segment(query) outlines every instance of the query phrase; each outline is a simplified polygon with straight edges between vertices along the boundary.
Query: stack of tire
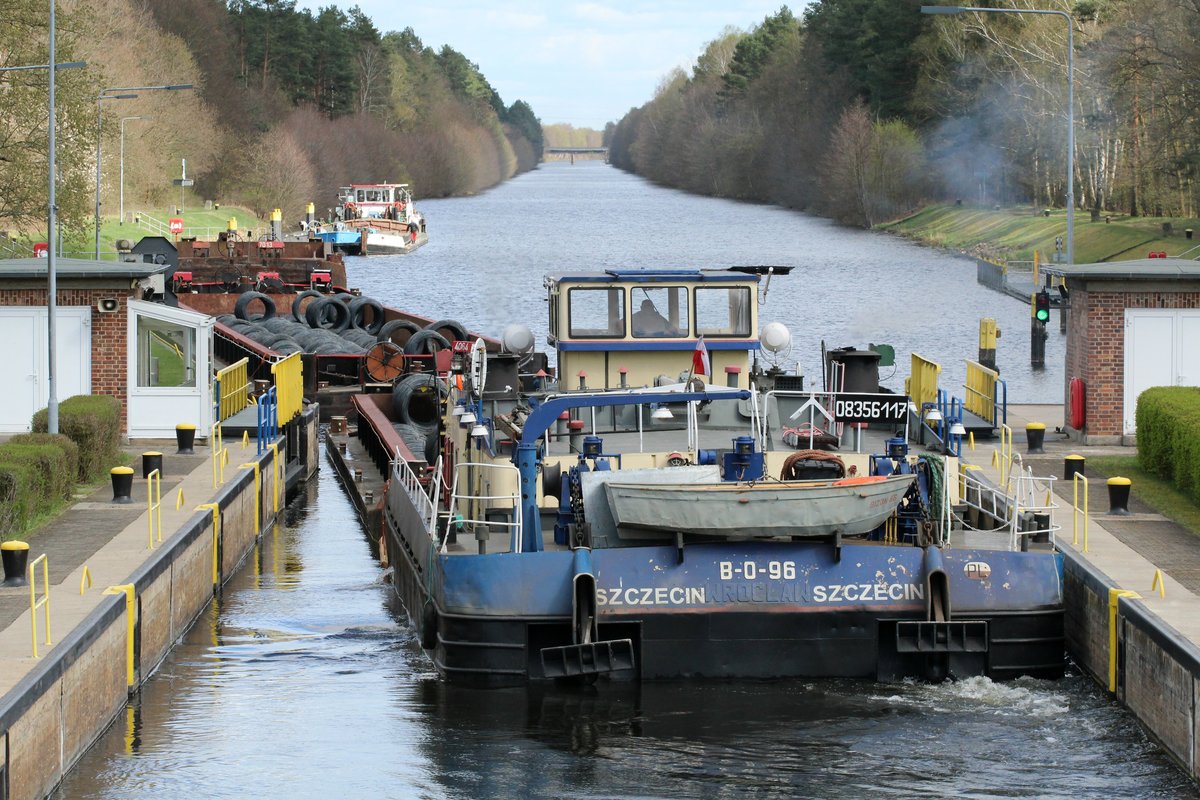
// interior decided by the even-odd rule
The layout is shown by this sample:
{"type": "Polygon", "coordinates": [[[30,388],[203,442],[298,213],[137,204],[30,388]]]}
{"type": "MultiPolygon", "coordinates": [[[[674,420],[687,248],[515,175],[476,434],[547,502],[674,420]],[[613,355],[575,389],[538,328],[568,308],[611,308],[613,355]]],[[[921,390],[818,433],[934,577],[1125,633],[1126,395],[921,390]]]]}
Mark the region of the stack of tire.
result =
{"type": "Polygon", "coordinates": [[[238,299],[233,313],[216,317],[219,322],[238,333],[280,354],[302,353],[324,355],[344,354],[361,355],[381,341],[401,342],[405,353],[411,355],[427,354],[438,348],[447,348],[451,345],[442,331],[457,339],[466,339],[466,331],[459,323],[449,320],[435,322],[423,329],[408,320],[385,321],[384,306],[371,297],[360,297],[345,293],[329,295],[310,290],[297,294],[292,302],[290,316],[281,316],[271,296],[253,291],[242,294],[238,299]]]}

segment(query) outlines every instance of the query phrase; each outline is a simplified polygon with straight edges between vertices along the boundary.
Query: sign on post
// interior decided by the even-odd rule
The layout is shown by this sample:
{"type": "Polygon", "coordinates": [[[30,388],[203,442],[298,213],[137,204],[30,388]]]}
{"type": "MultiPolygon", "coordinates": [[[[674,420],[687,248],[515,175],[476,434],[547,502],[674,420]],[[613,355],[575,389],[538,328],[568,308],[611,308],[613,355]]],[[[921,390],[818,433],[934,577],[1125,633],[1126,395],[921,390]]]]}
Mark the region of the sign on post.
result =
{"type": "Polygon", "coordinates": [[[184,220],[180,217],[169,218],[168,225],[170,233],[175,234],[181,234],[184,230],[184,220]]]}

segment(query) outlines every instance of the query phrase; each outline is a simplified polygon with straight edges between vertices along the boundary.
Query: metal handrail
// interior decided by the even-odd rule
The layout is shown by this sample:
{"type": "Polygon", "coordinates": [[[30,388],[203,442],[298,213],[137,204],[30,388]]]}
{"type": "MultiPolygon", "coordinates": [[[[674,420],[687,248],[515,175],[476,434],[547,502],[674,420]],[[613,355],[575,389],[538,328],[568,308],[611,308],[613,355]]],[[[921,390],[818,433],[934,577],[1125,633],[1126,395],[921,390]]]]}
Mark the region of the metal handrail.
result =
{"type": "Polygon", "coordinates": [[[1013,512],[1011,518],[1011,546],[1014,550],[1019,549],[1019,536],[1047,533],[1051,546],[1056,542],[1056,532],[1062,527],[1053,522],[1053,511],[1059,507],[1053,500],[1052,484],[1056,478],[1052,476],[1042,477],[1033,476],[1032,467],[1024,467],[1016,479],[1011,498],[1013,512]],[[1040,514],[1045,514],[1048,520],[1046,528],[1035,528],[1022,531],[1018,529],[1022,512],[1032,512],[1035,517],[1040,514]],[[1045,493],[1045,503],[1038,503],[1037,499],[1044,487],[1045,493]]]}
{"type": "Polygon", "coordinates": [[[459,521],[463,524],[473,524],[511,529],[511,553],[521,553],[522,515],[521,491],[510,494],[493,495],[481,494],[459,494],[459,474],[464,469],[473,469],[503,471],[513,472],[519,487],[521,478],[520,472],[515,465],[472,462],[456,463],[450,499],[451,510],[456,510],[460,500],[468,501],[467,511],[470,512],[470,501],[511,501],[513,508],[511,523],[487,519],[485,509],[482,518],[462,516],[459,521]]]}
{"type": "Polygon", "coordinates": [[[37,609],[44,606],[45,630],[45,645],[52,646],[51,635],[51,619],[47,555],[43,553],[28,564],[28,581],[30,588],[30,599],[32,634],[32,653],[34,658],[38,658],[38,640],[37,609]],[[40,561],[42,568],[43,589],[41,598],[37,599],[35,570],[40,561]]]}
{"type": "Polygon", "coordinates": [[[401,486],[417,508],[422,520],[425,524],[428,532],[432,535],[436,530],[436,504],[422,485],[419,478],[405,459],[397,451],[392,463],[393,484],[401,486]]]}
{"type": "Polygon", "coordinates": [[[148,529],[148,549],[154,549],[155,533],[157,529],[157,543],[162,544],[161,495],[161,470],[155,468],[147,476],[147,507],[148,529]]]}

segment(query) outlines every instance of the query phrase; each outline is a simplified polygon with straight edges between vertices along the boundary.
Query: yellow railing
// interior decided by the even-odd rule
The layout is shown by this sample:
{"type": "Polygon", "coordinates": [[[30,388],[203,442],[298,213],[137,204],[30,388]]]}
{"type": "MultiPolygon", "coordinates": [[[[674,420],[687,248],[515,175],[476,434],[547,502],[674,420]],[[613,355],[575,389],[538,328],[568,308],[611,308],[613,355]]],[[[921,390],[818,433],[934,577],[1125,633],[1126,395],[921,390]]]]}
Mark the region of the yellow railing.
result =
{"type": "Polygon", "coordinates": [[[303,404],[303,377],[300,353],[294,353],[271,365],[271,370],[275,380],[278,425],[281,428],[301,413],[303,404]]]}
{"type": "Polygon", "coordinates": [[[212,455],[213,488],[219,488],[224,482],[224,467],[228,460],[228,450],[224,447],[223,442],[221,426],[219,422],[213,425],[210,430],[210,443],[212,455]]]}
{"type": "Polygon", "coordinates": [[[213,519],[213,546],[212,579],[214,588],[218,585],[220,577],[219,566],[220,515],[220,508],[219,504],[214,502],[198,505],[195,510],[211,510],[213,519]]]}
{"type": "Polygon", "coordinates": [[[154,549],[155,536],[157,532],[157,540],[161,545],[162,539],[161,498],[161,473],[160,469],[154,469],[147,476],[147,507],[148,529],[148,549],[154,549]]]}
{"type": "Polygon", "coordinates": [[[126,645],[127,667],[127,685],[132,687],[135,683],[135,652],[134,648],[135,636],[136,614],[137,607],[134,584],[124,584],[109,587],[104,591],[104,595],[125,595],[127,623],[127,641],[126,645]]]}
{"type": "Polygon", "coordinates": [[[38,636],[37,613],[38,608],[44,607],[45,629],[45,645],[51,646],[50,604],[48,574],[48,562],[46,554],[42,554],[31,562],[28,566],[28,581],[30,588],[30,597],[32,636],[32,652],[34,658],[38,658],[38,636]],[[37,599],[35,570],[40,561],[42,568],[43,589],[41,598],[37,599]]]}
{"type": "Polygon", "coordinates": [[[911,375],[906,381],[906,392],[916,407],[920,411],[925,403],[933,403],[937,402],[938,380],[941,369],[940,365],[913,352],[911,358],[911,375]]]}
{"type": "Polygon", "coordinates": [[[1079,516],[1081,510],[1083,517],[1083,543],[1082,552],[1088,553],[1088,525],[1089,521],[1088,502],[1088,479],[1082,473],[1076,472],[1073,476],[1073,546],[1079,546],[1079,516]],[[1084,489],[1082,510],[1079,505],[1079,483],[1083,483],[1084,489]]]}
{"type": "Polygon", "coordinates": [[[995,388],[999,373],[976,361],[966,360],[966,376],[964,404],[964,408],[990,423],[995,422],[995,388]]]}
{"type": "Polygon", "coordinates": [[[254,473],[255,500],[254,504],[255,510],[255,527],[256,533],[261,533],[262,516],[261,511],[261,468],[259,462],[247,462],[239,465],[239,469],[253,469],[254,473]]]}
{"type": "Polygon", "coordinates": [[[1117,623],[1119,599],[1123,597],[1140,599],[1140,595],[1134,591],[1109,588],[1109,671],[1108,690],[1115,694],[1117,686],[1117,670],[1118,642],[1117,623]]]}
{"type": "Polygon", "coordinates": [[[248,358],[244,358],[239,361],[217,372],[216,379],[219,385],[219,421],[223,421],[250,405],[251,386],[248,373],[248,358]]]}

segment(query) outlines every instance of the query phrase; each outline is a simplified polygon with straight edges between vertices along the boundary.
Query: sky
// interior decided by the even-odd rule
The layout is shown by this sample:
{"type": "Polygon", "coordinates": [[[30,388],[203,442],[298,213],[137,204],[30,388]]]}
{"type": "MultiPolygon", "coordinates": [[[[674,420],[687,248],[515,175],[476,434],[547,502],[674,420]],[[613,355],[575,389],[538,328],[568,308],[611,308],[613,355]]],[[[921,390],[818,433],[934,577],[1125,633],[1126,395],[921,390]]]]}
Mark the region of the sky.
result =
{"type": "MultiPolygon", "coordinates": [[[[662,0],[647,2],[586,2],[531,0],[513,4],[512,0],[431,0],[399,3],[394,0],[358,0],[358,5],[382,33],[411,27],[424,44],[437,50],[446,43],[476,64],[507,106],[519,99],[528,102],[543,124],[568,123],[597,130],[651,99],[658,84],[676,66],[689,70],[702,51],[728,24],[747,31],[784,5],[786,0],[748,0],[741,2],[662,0]]],[[[302,0],[297,5],[314,9],[331,3],[302,0]]],[[[802,0],[787,3],[797,15],[806,3],[802,0]]]]}

